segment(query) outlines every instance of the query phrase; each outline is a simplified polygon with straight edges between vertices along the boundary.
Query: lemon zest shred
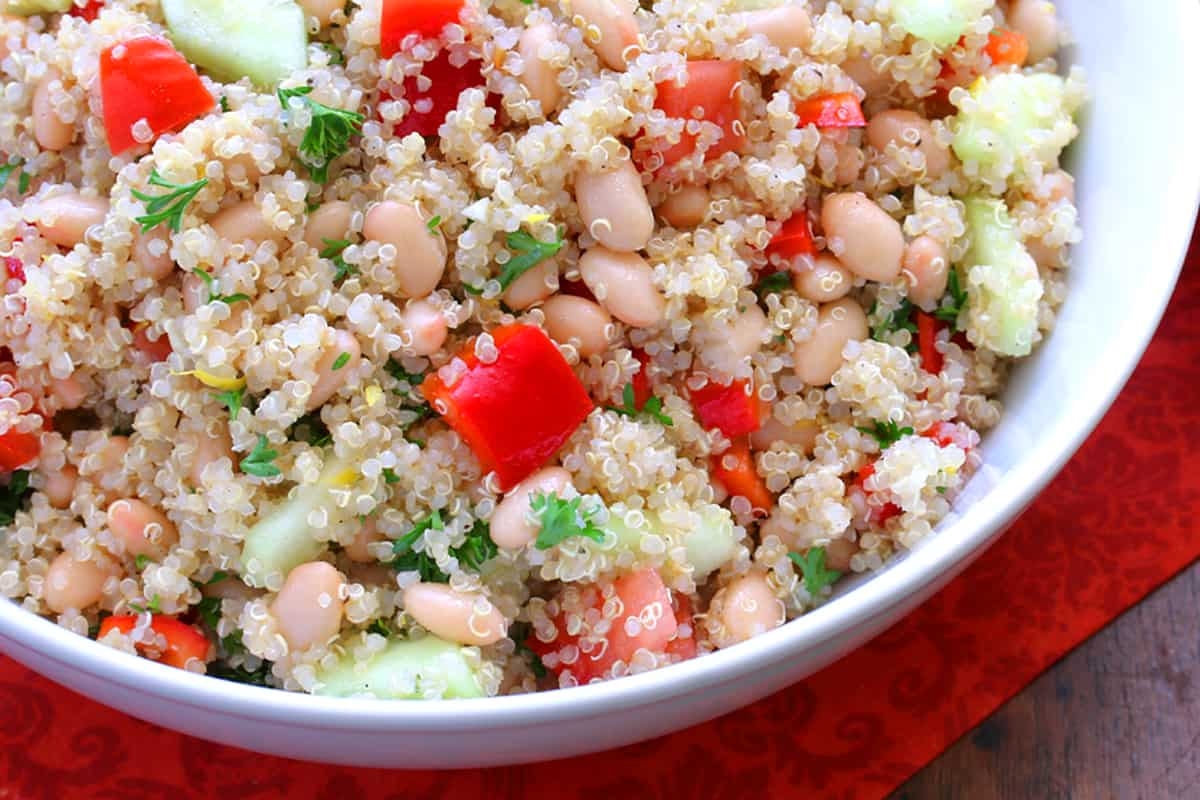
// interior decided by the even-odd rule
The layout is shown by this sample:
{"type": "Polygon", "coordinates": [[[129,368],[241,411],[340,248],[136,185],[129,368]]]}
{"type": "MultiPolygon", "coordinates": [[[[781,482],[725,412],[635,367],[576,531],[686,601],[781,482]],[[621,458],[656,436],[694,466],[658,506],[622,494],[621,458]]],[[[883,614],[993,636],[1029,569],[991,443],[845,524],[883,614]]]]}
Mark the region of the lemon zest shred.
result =
{"type": "Polygon", "coordinates": [[[382,397],[383,391],[377,384],[371,384],[366,387],[363,393],[365,401],[368,406],[372,407],[377,404],[381,397],[382,397]]]}
{"type": "Polygon", "coordinates": [[[197,369],[187,371],[171,372],[172,375],[181,376],[193,376],[206,386],[225,391],[234,391],[244,388],[246,384],[245,378],[241,376],[233,377],[225,377],[203,370],[197,369]]]}
{"type": "Polygon", "coordinates": [[[531,213],[524,218],[524,221],[529,224],[534,224],[548,220],[551,217],[545,213],[531,213]]]}

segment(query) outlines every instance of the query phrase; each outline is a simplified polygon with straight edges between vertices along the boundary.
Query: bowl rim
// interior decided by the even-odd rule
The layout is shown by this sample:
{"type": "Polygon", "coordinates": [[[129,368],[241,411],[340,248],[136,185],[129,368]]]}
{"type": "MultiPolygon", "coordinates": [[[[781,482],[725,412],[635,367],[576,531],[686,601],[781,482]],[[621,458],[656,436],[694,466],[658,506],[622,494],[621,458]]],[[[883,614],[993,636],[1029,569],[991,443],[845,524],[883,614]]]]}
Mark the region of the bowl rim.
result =
{"type": "MultiPolygon", "coordinates": [[[[664,702],[677,696],[739,680],[747,672],[779,664],[801,650],[817,648],[866,623],[967,562],[1039,493],[1067,462],[1100,421],[1132,373],[1159,324],[1186,256],[1200,202],[1200,149],[1178,164],[1163,207],[1165,235],[1155,243],[1156,257],[1175,266],[1154,273],[1156,302],[1135,306],[1123,327],[1137,334],[1122,338],[1109,354],[1112,379],[1092,400],[1088,413],[1064,425],[1064,436],[1034,444],[1021,464],[935,537],[849,592],[779,628],[733,647],[653,671],[598,684],[527,694],[436,702],[383,701],[363,698],[332,698],[245,685],[190,673],[99,645],[7,600],[0,602],[0,640],[7,639],[65,668],[131,690],[233,718],[331,730],[375,732],[481,730],[604,716],[619,710],[664,702]]],[[[1175,9],[1185,19],[1180,31],[1200,28],[1200,5],[1178,2],[1175,9]]],[[[1200,106],[1181,103],[1182,128],[1200,130],[1200,106]]],[[[1185,74],[1200,76],[1200,50],[1184,46],[1185,74]]]]}

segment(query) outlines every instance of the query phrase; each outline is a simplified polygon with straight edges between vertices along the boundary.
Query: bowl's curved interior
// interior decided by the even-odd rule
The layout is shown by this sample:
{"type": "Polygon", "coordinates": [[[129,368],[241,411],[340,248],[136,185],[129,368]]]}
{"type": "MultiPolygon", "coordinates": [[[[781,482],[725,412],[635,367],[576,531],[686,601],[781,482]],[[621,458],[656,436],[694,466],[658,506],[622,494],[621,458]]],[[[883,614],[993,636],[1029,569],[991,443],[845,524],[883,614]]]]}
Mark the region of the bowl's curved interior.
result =
{"type": "Polygon", "coordinates": [[[714,716],[806,675],[887,624],[969,561],[1028,503],[1079,446],[1119,391],[1151,336],[1172,289],[1190,235],[1200,190],[1200,153],[1191,138],[1200,127],[1200,105],[1181,102],[1200,73],[1200,54],[1189,39],[1200,27],[1200,5],[1193,0],[1164,0],[1149,5],[1127,0],[1061,0],[1058,4],[1080,43],[1068,56],[1087,68],[1092,98],[1081,124],[1085,132],[1072,153],[1085,240],[1074,252],[1070,292],[1053,335],[1017,370],[1005,397],[1007,415],[983,445],[988,468],[974,480],[957,519],[945,522],[939,534],[878,575],[849,584],[833,602],[777,630],[730,649],[652,673],[559,692],[443,703],[415,703],[333,699],[266,690],[192,675],[101,647],[7,603],[0,603],[0,648],[65,684],[161,724],[248,747],[307,758],[386,766],[462,766],[553,757],[635,741],[714,716]],[[497,732],[524,736],[523,745],[480,753],[478,734],[497,742],[497,732]],[[592,736],[570,736],[567,728],[587,724],[592,736]]]}

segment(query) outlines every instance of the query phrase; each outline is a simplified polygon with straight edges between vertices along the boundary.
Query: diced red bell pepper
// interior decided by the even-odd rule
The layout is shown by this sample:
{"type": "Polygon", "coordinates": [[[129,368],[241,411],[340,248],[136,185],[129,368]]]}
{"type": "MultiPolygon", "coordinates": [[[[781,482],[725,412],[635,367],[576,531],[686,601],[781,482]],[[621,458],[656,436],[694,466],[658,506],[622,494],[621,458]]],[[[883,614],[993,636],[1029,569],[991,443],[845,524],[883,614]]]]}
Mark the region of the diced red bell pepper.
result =
{"type": "Polygon", "coordinates": [[[727,438],[732,439],[758,430],[762,420],[762,404],[752,390],[748,392],[748,381],[736,380],[726,386],[710,380],[703,388],[689,392],[691,401],[701,424],[708,429],[718,428],[727,438]]]}
{"type": "Polygon", "coordinates": [[[690,600],[687,596],[671,592],[677,627],[675,637],[668,642],[664,652],[675,657],[679,661],[688,660],[697,656],[698,650],[695,634],[695,626],[693,616],[693,610],[690,600]]]}
{"type": "MultiPolygon", "coordinates": [[[[740,150],[745,145],[745,133],[741,107],[735,91],[743,76],[743,67],[740,61],[698,60],[687,62],[687,82],[684,86],[672,80],[657,84],[657,94],[655,106],[671,118],[689,120],[698,118],[721,127],[723,136],[705,151],[705,160],[712,160],[727,152],[740,150]]],[[[684,130],[679,142],[661,151],[664,166],[669,166],[694,153],[698,136],[684,130]]]]}
{"type": "Polygon", "coordinates": [[[493,363],[482,363],[474,353],[474,339],[457,355],[466,365],[466,371],[449,387],[436,373],[422,383],[423,396],[467,442],[486,469],[496,471],[502,489],[507,490],[547,462],[590,413],[594,406],[583,386],[552,341],[539,328],[518,324],[498,328],[490,332],[499,355],[493,363]]]}
{"type": "Polygon", "coordinates": [[[941,447],[955,445],[967,452],[972,449],[972,433],[966,426],[947,421],[938,421],[921,433],[921,436],[931,439],[941,447]]]}
{"type": "Polygon", "coordinates": [[[39,455],[41,444],[39,435],[34,433],[17,431],[11,429],[0,435],[0,469],[7,471],[12,471],[22,467],[27,464],[39,455]]]}
{"type": "MultiPolygon", "coordinates": [[[[560,655],[571,646],[577,649],[579,655],[570,665],[559,661],[547,667],[560,675],[571,674],[579,684],[611,677],[611,667],[619,660],[628,665],[639,649],[657,653],[668,652],[676,638],[679,623],[670,592],[655,569],[644,568],[616,579],[612,584],[613,594],[620,602],[620,610],[604,634],[592,634],[588,623],[584,621],[583,636],[568,634],[566,621],[561,613],[555,620],[558,634],[552,642],[542,642],[533,634],[526,642],[527,646],[544,659],[552,653],[560,655]],[[637,628],[631,635],[627,626],[637,628]],[[638,622],[627,622],[632,618],[638,622]]],[[[604,608],[605,598],[597,587],[589,587],[591,607],[598,610],[604,608]]],[[[688,648],[685,642],[676,645],[685,652],[688,648]]]]}
{"type": "Polygon", "coordinates": [[[847,92],[820,96],[808,99],[797,104],[796,113],[799,118],[798,128],[814,125],[819,128],[842,128],[863,127],[867,124],[859,100],[855,94],[847,92]]]}
{"type": "Polygon", "coordinates": [[[1012,66],[1023,66],[1027,59],[1029,50],[1028,41],[1024,35],[1017,31],[1001,30],[991,31],[984,51],[989,57],[993,66],[1001,67],[1012,66]]]}
{"type": "Polygon", "coordinates": [[[23,262],[20,258],[13,256],[6,256],[3,264],[5,280],[17,279],[23,285],[26,281],[25,267],[23,262]]]}
{"type": "Polygon", "coordinates": [[[158,339],[150,339],[147,332],[149,326],[143,323],[136,326],[133,330],[133,346],[152,363],[165,361],[173,351],[167,335],[161,333],[158,339]]]}
{"type": "Polygon", "coordinates": [[[81,18],[88,22],[94,21],[98,16],[105,4],[104,0],[90,0],[82,7],[72,4],[68,12],[70,16],[81,18]]]}
{"type": "Polygon", "coordinates": [[[936,339],[938,334],[947,324],[925,311],[917,310],[918,348],[921,359],[922,368],[927,372],[934,375],[940,374],[944,365],[944,356],[936,347],[936,339]]]}
{"type": "MultiPolygon", "coordinates": [[[[481,61],[471,60],[458,67],[451,64],[448,52],[442,52],[433,60],[424,64],[422,75],[432,81],[425,92],[420,89],[417,76],[407,76],[403,82],[403,98],[410,102],[411,108],[402,120],[395,125],[394,134],[400,138],[414,132],[424,136],[435,136],[447,115],[457,107],[459,97],[463,91],[472,88],[483,88],[485,84],[481,70],[481,61]]],[[[381,100],[395,99],[384,89],[381,93],[381,100]]],[[[496,99],[489,94],[487,103],[496,108],[496,99]]]]}
{"type": "Polygon", "coordinates": [[[786,220],[781,228],[768,245],[766,252],[769,258],[777,256],[779,260],[789,265],[799,256],[815,257],[818,253],[813,239],[808,211],[802,208],[786,220]]]}
{"type": "Polygon", "coordinates": [[[133,136],[132,129],[139,120],[145,120],[154,136],[180,128],[213,108],[216,102],[187,60],[165,38],[147,35],[134,38],[112,46],[102,52],[100,62],[100,77],[104,123],[111,151],[116,155],[141,144],[133,136]]]}
{"type": "MultiPolygon", "coordinates": [[[[875,505],[868,503],[868,521],[878,525],[883,525],[889,520],[900,515],[903,511],[901,507],[890,501],[882,505],[875,505]]],[[[866,465],[858,471],[856,478],[852,484],[852,488],[862,492],[865,497],[869,497],[873,493],[865,487],[865,481],[874,474],[875,469],[873,463],[866,465]]]]}
{"type": "Polygon", "coordinates": [[[434,38],[440,35],[445,26],[460,21],[460,14],[464,6],[463,0],[383,0],[380,23],[380,53],[386,59],[399,52],[402,41],[411,34],[416,34],[422,39],[434,38]]]}
{"type": "MultiPolygon", "coordinates": [[[[197,629],[170,616],[157,614],[152,616],[150,628],[166,640],[166,646],[157,659],[161,663],[184,670],[191,659],[197,659],[202,663],[207,663],[210,643],[206,636],[197,629]]],[[[136,625],[137,617],[132,615],[109,616],[101,624],[98,635],[99,639],[115,628],[125,634],[130,633],[136,625]]]]}
{"type": "Polygon", "coordinates": [[[712,456],[711,461],[713,478],[721,484],[729,495],[745,497],[756,512],[768,513],[774,504],[773,497],[762,478],[757,472],[748,442],[744,439],[738,439],[732,443],[732,447],[720,454],[712,456]],[[726,466],[731,461],[734,466],[726,466]]]}
{"type": "Polygon", "coordinates": [[[650,358],[645,352],[639,349],[634,349],[633,355],[640,365],[639,371],[633,375],[631,382],[633,386],[635,408],[642,409],[653,394],[653,392],[648,373],[650,358]]]}

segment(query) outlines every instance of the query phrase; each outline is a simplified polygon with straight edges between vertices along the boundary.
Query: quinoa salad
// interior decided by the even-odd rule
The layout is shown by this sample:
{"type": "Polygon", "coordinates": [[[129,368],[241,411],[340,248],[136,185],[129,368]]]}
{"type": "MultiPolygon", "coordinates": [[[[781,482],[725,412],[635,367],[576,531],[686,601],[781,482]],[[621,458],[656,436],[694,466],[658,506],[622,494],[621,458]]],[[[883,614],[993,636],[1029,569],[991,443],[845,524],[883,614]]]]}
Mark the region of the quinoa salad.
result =
{"type": "Polygon", "coordinates": [[[1055,61],[1068,35],[1044,0],[257,0],[4,0],[0,43],[0,595],[106,647],[217,678],[324,695],[427,699],[491,696],[567,687],[653,670],[741,643],[829,601],[839,578],[877,570],[930,535],[985,460],[979,437],[998,422],[1008,371],[1049,333],[1065,294],[1069,246],[1079,240],[1073,179],[1058,164],[1086,95],[1083,74],[1055,61]]]}

